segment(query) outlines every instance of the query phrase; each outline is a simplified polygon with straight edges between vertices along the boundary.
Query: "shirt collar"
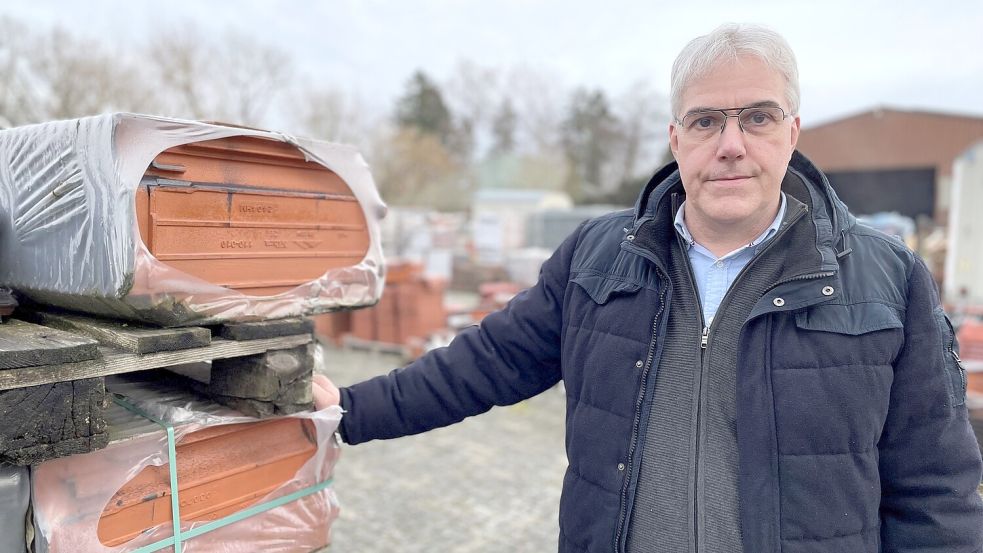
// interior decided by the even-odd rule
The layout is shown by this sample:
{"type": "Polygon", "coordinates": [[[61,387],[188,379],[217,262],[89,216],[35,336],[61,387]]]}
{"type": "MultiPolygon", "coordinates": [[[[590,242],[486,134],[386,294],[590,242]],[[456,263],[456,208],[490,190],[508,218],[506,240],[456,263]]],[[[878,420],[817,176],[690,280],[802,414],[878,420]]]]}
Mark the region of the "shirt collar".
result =
{"type": "MultiPolygon", "coordinates": [[[[765,229],[762,233],[748,244],[726,255],[721,257],[721,259],[732,255],[747,248],[760,246],[778,232],[786,210],[787,201],[785,193],[781,191],[780,200],[780,208],[775,218],[769,227],[765,229]]],[[[693,238],[685,222],[684,212],[685,200],[677,211],[674,220],[674,226],[678,233],[684,240],[688,247],[692,247],[696,242],[693,238]]]]}

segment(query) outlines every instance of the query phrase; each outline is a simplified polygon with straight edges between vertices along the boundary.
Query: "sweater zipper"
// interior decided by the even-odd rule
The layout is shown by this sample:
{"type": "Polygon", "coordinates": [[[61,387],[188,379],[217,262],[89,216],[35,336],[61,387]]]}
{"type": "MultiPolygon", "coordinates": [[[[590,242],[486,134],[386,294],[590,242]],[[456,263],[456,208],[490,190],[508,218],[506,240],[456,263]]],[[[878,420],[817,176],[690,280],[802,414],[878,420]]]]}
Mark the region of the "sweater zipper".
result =
{"type": "MultiPolygon", "coordinates": [[[[691,264],[687,263],[693,288],[699,310],[702,327],[700,342],[700,375],[695,422],[695,442],[693,466],[694,475],[693,484],[693,520],[694,552],[700,553],[700,514],[699,485],[701,458],[700,444],[702,435],[701,429],[704,394],[704,382],[708,369],[710,338],[717,317],[713,317],[710,324],[706,323],[703,317],[702,305],[691,264]]],[[[742,269],[728,288],[717,310],[719,312],[726,308],[733,291],[759,257],[769,250],[807,211],[801,208],[790,217],[774,236],[770,238],[761,251],[757,252],[742,269]]],[[[684,255],[689,255],[684,248],[684,255]]]]}
{"type": "MultiPolygon", "coordinates": [[[[803,208],[792,214],[790,218],[764,246],[761,251],[756,253],[737,275],[722,299],[717,311],[721,311],[727,301],[731,291],[740,282],[755,260],[766,252],[807,212],[803,208]]],[[[780,285],[793,281],[833,276],[835,272],[822,272],[790,277],[777,282],[768,288],[769,291],[780,285]]],[[[709,346],[710,336],[713,324],[708,325],[704,324],[701,339],[701,348],[704,354],[709,346]]],[[[690,267],[690,274],[696,287],[695,278],[690,267]]],[[[702,305],[701,307],[701,322],[702,320],[702,305]]]]}
{"type": "Polygon", "coordinates": [[[648,378],[655,353],[660,320],[665,309],[666,296],[668,287],[668,279],[662,271],[657,270],[658,277],[667,285],[662,286],[659,301],[659,308],[653,320],[652,335],[640,383],[639,393],[636,399],[635,414],[633,421],[630,445],[625,466],[625,474],[621,498],[620,515],[614,545],[614,551],[620,551],[620,544],[627,516],[628,489],[632,478],[634,453],[636,449],[642,409],[648,378]]]}

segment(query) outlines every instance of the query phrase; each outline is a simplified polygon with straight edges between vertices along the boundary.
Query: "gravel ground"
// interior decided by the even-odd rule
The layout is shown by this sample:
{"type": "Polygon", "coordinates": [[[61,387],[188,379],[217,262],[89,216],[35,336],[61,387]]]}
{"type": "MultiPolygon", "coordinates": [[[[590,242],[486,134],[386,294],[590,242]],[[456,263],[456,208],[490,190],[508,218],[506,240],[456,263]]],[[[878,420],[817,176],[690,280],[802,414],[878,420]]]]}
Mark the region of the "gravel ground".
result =
{"type": "MultiPolygon", "coordinates": [[[[566,462],[563,446],[564,396],[558,387],[517,405],[496,409],[453,426],[420,435],[345,447],[335,471],[335,487],[343,509],[333,528],[333,544],[326,551],[333,553],[416,552],[549,552],[557,549],[559,493],[566,462]]],[[[339,385],[345,386],[387,371],[403,364],[397,355],[327,348],[323,371],[339,385]]]]}

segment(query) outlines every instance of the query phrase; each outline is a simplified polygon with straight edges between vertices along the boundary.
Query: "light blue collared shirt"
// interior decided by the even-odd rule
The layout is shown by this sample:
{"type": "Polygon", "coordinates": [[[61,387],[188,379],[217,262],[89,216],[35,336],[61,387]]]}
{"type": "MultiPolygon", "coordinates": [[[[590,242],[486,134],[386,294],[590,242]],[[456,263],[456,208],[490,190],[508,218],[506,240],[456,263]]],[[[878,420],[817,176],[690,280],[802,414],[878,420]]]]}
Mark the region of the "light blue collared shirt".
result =
{"type": "Polygon", "coordinates": [[[704,324],[709,327],[724,296],[739,273],[762,248],[764,244],[778,232],[786,209],[786,196],[782,191],[779,211],[771,225],[750,243],[719,258],[715,256],[706,248],[694,240],[687,227],[684,218],[685,200],[676,213],[674,224],[677,231],[687,245],[687,252],[693,271],[702,307],[704,324]]]}

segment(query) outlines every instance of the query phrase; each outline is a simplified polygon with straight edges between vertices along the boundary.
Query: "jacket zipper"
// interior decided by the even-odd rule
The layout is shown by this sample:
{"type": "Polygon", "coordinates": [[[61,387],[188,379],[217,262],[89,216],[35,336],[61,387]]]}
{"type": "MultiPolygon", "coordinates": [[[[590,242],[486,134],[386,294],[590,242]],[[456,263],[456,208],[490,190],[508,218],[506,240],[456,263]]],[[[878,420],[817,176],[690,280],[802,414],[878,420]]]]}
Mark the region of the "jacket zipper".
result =
{"type": "Polygon", "coordinates": [[[682,250],[682,254],[687,258],[686,268],[690,278],[691,288],[697,308],[702,329],[700,341],[700,372],[697,384],[696,407],[694,416],[695,428],[695,440],[693,461],[693,479],[692,490],[693,496],[692,509],[693,523],[692,527],[694,552],[699,553],[700,545],[699,501],[698,497],[699,487],[700,444],[701,434],[700,427],[702,418],[704,379],[706,375],[705,356],[709,341],[710,325],[707,324],[703,316],[702,299],[698,291],[698,287],[692,265],[688,260],[688,252],[681,237],[678,242],[682,250]]]}
{"type": "MultiPolygon", "coordinates": [[[[702,305],[691,264],[687,263],[691,281],[699,310],[702,327],[700,342],[700,375],[695,422],[695,429],[696,433],[693,466],[694,473],[693,490],[693,518],[694,553],[700,553],[700,514],[699,485],[701,458],[700,443],[702,435],[701,429],[704,392],[704,379],[708,370],[710,337],[716,317],[708,325],[703,317],[702,305]]],[[[761,251],[757,252],[742,269],[731,283],[718,308],[717,313],[726,307],[734,290],[758,258],[766,252],[807,212],[801,208],[789,218],[774,236],[770,238],[761,251]]],[[[781,281],[768,289],[773,288],[783,282],[781,281]]],[[[794,280],[801,277],[793,277],[787,280],[794,280]]],[[[688,257],[688,253],[684,249],[683,253],[688,257]]]]}
{"type": "Polygon", "coordinates": [[[659,299],[659,308],[653,320],[652,335],[641,379],[639,392],[636,402],[630,445],[626,462],[624,482],[621,497],[621,511],[614,544],[616,552],[620,550],[621,537],[624,530],[628,510],[627,501],[628,491],[632,476],[634,454],[637,445],[642,406],[644,399],[647,384],[647,380],[654,357],[660,321],[665,308],[666,295],[669,287],[668,280],[662,271],[658,269],[657,274],[664,284],[659,299]]]}
{"type": "Polygon", "coordinates": [[[946,322],[949,329],[950,337],[947,348],[949,353],[955,361],[957,370],[960,376],[960,381],[961,389],[956,391],[956,393],[961,395],[966,393],[967,385],[965,370],[963,370],[961,357],[955,350],[955,345],[956,339],[955,332],[950,321],[946,318],[946,322]]]}
{"type": "MultiPolygon", "coordinates": [[[[621,512],[614,543],[615,551],[621,551],[620,544],[627,516],[627,495],[632,476],[633,460],[637,443],[642,403],[644,396],[646,383],[653,359],[658,331],[658,324],[665,307],[665,298],[668,288],[664,286],[660,298],[660,306],[653,325],[652,336],[642,378],[640,391],[637,399],[625,478],[621,498],[621,512]]],[[[769,241],[761,251],[756,253],[755,258],[764,253],[808,211],[803,209],[793,215],[769,241]]],[[[789,282],[833,276],[835,272],[829,271],[794,276],[779,281],[768,288],[769,292],[776,287],[789,282]]],[[[700,338],[701,356],[701,370],[709,348],[713,324],[703,324],[700,338]]],[[[694,538],[698,538],[698,500],[695,492],[699,474],[694,473],[694,538]]],[[[658,267],[660,263],[648,251],[641,248],[628,248],[652,262],[658,267]]],[[[752,259],[735,278],[730,288],[738,284],[755,259],[752,259]]],[[[699,447],[699,408],[697,414],[697,447],[694,470],[698,470],[699,447]]],[[[668,283],[665,273],[660,268],[657,275],[668,283]]],[[[718,310],[725,306],[729,289],[718,310]]],[[[689,266],[692,283],[696,286],[691,267],[689,266]]],[[[694,287],[698,306],[700,305],[698,293],[694,287]]],[[[695,551],[699,553],[698,543],[694,543],[695,551]]],[[[700,310],[701,323],[703,322],[701,305],[700,310]]]]}

